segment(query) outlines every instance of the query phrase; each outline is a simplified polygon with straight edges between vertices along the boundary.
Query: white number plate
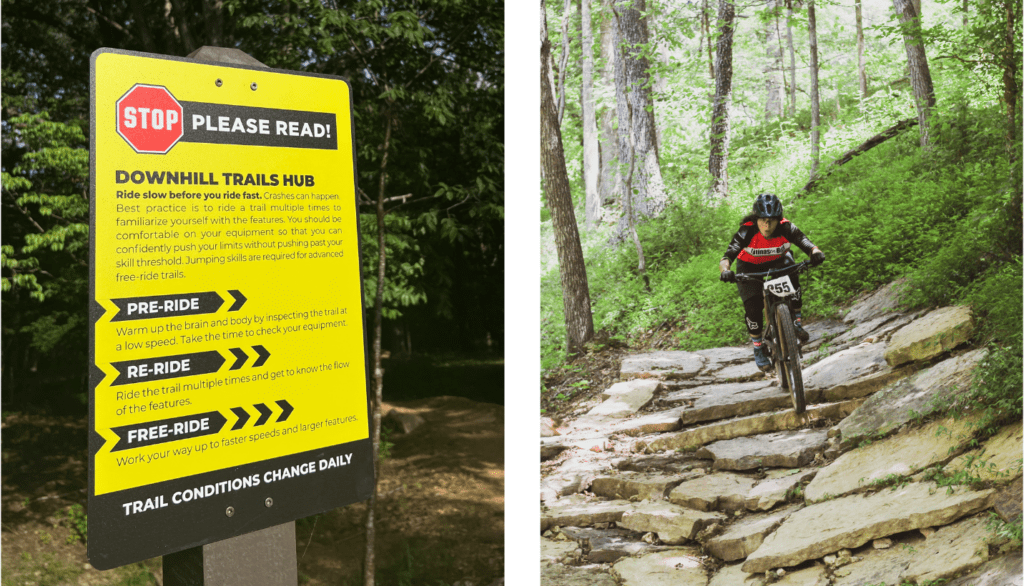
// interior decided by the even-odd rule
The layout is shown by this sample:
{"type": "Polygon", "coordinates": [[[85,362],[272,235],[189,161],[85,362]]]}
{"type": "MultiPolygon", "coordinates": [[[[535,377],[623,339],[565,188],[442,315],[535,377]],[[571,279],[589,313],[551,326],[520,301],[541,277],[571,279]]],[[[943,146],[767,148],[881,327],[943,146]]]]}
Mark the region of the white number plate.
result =
{"type": "Polygon", "coordinates": [[[794,294],[796,291],[790,279],[789,275],[787,275],[768,281],[764,282],[764,288],[779,296],[786,296],[794,294]]]}

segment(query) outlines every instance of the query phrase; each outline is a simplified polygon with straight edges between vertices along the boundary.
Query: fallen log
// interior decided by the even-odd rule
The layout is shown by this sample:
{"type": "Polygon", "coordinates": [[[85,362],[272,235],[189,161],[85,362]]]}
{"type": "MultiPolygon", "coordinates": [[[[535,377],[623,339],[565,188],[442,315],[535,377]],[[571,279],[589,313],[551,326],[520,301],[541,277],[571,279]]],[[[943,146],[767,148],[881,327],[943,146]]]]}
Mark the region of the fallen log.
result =
{"type": "Polygon", "coordinates": [[[899,121],[891,127],[867,140],[857,147],[845,153],[828,165],[825,173],[819,175],[810,181],[795,195],[791,201],[795,201],[804,194],[809,192],[821,181],[825,179],[839,167],[887,140],[896,136],[908,129],[918,124],[917,118],[910,118],[899,121]]]}

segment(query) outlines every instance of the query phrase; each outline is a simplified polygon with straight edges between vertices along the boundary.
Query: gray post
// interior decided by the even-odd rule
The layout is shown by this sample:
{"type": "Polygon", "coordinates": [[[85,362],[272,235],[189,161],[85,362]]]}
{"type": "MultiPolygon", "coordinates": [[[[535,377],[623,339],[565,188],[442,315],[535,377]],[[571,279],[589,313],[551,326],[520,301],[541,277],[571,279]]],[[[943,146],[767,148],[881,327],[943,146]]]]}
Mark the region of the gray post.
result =
{"type": "MultiPolygon", "coordinates": [[[[294,521],[228,539],[163,556],[164,586],[297,586],[297,571],[295,526],[294,521]]],[[[195,60],[263,67],[267,66],[239,49],[204,46],[187,56],[195,60]]]]}
{"type": "Polygon", "coordinates": [[[165,586],[297,586],[297,568],[294,521],[229,539],[163,556],[163,574],[165,586]]]}

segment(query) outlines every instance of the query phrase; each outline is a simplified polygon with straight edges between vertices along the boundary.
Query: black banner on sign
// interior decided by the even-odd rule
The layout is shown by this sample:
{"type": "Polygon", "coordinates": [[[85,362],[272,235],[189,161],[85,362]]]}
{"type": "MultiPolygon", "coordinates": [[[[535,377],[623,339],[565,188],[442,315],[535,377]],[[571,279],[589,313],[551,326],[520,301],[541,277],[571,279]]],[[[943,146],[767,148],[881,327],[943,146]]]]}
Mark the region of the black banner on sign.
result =
{"type": "Polygon", "coordinates": [[[213,373],[218,371],[225,361],[224,357],[217,351],[206,351],[179,355],[117,362],[110,363],[119,373],[111,385],[114,386],[213,373]]]}
{"type": "Polygon", "coordinates": [[[117,435],[119,439],[110,452],[112,452],[181,440],[219,433],[228,420],[220,413],[215,411],[210,412],[172,418],[157,421],[140,423],[112,428],[111,431],[117,435]]]}
{"type": "Polygon", "coordinates": [[[183,136],[179,142],[338,150],[338,134],[336,114],[197,102],[181,102],[183,110],[183,136]]]}
{"type": "Polygon", "coordinates": [[[111,302],[117,306],[120,311],[109,321],[113,322],[139,320],[177,316],[183,316],[214,313],[220,309],[224,303],[224,299],[215,292],[202,292],[171,295],[163,295],[144,297],[111,299],[111,302]]]}
{"type": "Polygon", "coordinates": [[[200,474],[102,495],[91,495],[89,505],[89,561],[95,568],[105,570],[136,561],[214,542],[319,513],[369,498],[373,488],[374,476],[371,439],[354,442],[200,474]],[[307,473],[286,477],[280,472],[305,465],[307,473]],[[229,517],[224,514],[229,505],[235,513],[229,517]],[[268,498],[274,505],[267,507],[268,498]]]}

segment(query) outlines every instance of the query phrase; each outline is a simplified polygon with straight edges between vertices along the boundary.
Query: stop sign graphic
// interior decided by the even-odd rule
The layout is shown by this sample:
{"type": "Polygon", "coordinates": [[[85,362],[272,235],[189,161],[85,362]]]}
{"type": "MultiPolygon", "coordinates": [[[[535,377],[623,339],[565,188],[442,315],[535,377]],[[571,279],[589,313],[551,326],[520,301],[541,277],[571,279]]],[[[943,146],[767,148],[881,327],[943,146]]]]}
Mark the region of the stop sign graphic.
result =
{"type": "Polygon", "coordinates": [[[117,132],[137,153],[165,154],[183,137],[183,108],[165,87],[137,84],[116,102],[117,116],[117,132]]]}

